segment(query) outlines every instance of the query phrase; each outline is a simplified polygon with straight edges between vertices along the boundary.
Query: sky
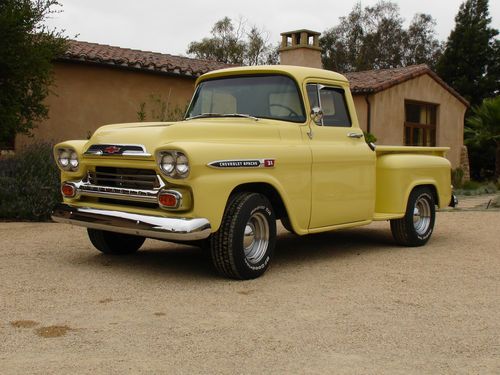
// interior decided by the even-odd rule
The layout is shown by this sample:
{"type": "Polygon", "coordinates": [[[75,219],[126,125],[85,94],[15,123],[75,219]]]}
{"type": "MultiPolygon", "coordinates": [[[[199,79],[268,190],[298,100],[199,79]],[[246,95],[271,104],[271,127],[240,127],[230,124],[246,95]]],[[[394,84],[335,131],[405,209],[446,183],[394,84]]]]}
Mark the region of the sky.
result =
{"type": "MultiPolygon", "coordinates": [[[[65,30],[65,34],[73,39],[128,48],[180,55],[186,55],[186,49],[191,41],[199,40],[208,35],[215,22],[226,16],[235,20],[245,18],[247,27],[256,26],[267,32],[270,42],[275,43],[280,40],[280,33],[300,29],[309,29],[321,32],[337,24],[338,18],[349,13],[357,1],[313,0],[213,0],[209,1],[197,0],[182,1],[156,0],[58,0],[62,5],[60,13],[52,15],[47,24],[51,27],[65,30]]],[[[430,13],[437,22],[436,31],[438,39],[445,40],[454,26],[454,19],[462,0],[392,0],[399,5],[401,16],[406,20],[405,27],[416,13],[430,13]]],[[[493,27],[500,29],[500,0],[490,0],[489,7],[493,27]]],[[[378,0],[363,0],[361,6],[374,5],[378,0]]]]}

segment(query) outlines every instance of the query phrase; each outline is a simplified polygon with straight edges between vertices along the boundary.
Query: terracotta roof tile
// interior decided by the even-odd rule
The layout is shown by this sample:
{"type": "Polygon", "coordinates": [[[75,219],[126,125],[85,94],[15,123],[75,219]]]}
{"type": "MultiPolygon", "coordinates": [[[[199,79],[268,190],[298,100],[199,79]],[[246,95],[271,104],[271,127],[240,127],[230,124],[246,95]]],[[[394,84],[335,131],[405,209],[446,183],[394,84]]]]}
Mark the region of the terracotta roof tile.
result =
{"type": "Polygon", "coordinates": [[[349,80],[351,88],[352,94],[376,93],[425,74],[429,75],[439,84],[448,91],[460,101],[467,106],[469,106],[469,102],[456,91],[447,84],[434,72],[425,64],[399,68],[343,73],[344,76],[349,80]]]}
{"type": "MultiPolygon", "coordinates": [[[[190,58],[154,52],[137,50],[93,43],[71,40],[68,43],[68,51],[58,60],[69,61],[76,61],[88,63],[100,64],[131,69],[159,72],[195,78],[209,71],[235,66],[214,61],[190,58]]],[[[469,103],[462,96],[448,85],[425,64],[400,68],[344,73],[350,83],[353,94],[375,93],[420,76],[427,73],[442,86],[468,107],[469,103]]]]}
{"type": "Polygon", "coordinates": [[[68,43],[68,51],[58,60],[75,61],[108,65],[132,69],[146,70],[167,73],[182,76],[189,76],[195,78],[209,71],[234,66],[209,60],[204,60],[178,56],[154,52],[137,50],[93,43],[70,40],[68,43]]]}

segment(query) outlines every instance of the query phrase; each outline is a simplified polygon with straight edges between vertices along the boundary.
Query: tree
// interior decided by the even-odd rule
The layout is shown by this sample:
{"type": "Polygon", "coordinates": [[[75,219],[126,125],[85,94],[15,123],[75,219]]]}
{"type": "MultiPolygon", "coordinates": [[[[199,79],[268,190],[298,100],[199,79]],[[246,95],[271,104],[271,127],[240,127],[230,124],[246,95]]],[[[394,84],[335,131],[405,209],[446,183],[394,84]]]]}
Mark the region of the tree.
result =
{"type": "Polygon", "coordinates": [[[467,143],[484,148],[483,146],[487,146],[491,144],[495,146],[495,170],[494,175],[495,179],[500,178],[500,96],[496,96],[495,98],[489,98],[484,100],[480,106],[476,106],[472,108],[471,115],[467,120],[467,125],[465,129],[465,133],[467,137],[467,143]]]}
{"type": "Polygon", "coordinates": [[[199,41],[193,41],[188,45],[187,53],[201,59],[205,59],[217,61],[230,64],[247,65],[256,65],[277,63],[275,47],[271,46],[268,42],[268,34],[253,25],[247,33],[244,21],[240,19],[236,25],[233,22],[228,16],[215,23],[211,31],[211,37],[206,37],[199,41]]]}
{"type": "Polygon", "coordinates": [[[437,65],[437,73],[449,84],[474,105],[479,105],[485,98],[494,96],[498,91],[500,84],[500,41],[494,38],[498,35],[498,30],[489,27],[491,20],[488,9],[488,0],[468,0],[461,4],[459,11],[455,18],[455,27],[450,34],[446,43],[446,48],[437,65]]]}
{"type": "Polygon", "coordinates": [[[407,66],[409,65],[424,64],[434,67],[436,63],[442,54],[443,48],[443,44],[437,40],[435,30],[436,22],[430,15],[420,13],[415,15],[406,32],[404,46],[404,60],[403,64],[407,66]]]}
{"type": "Polygon", "coordinates": [[[18,133],[30,134],[37,122],[48,117],[48,108],[44,101],[49,92],[49,86],[53,83],[52,64],[53,59],[64,52],[66,48],[66,40],[60,32],[48,29],[43,23],[59,4],[56,0],[1,0],[0,6],[0,145],[8,143],[18,133]]]}
{"type": "Polygon", "coordinates": [[[407,30],[403,28],[403,20],[399,13],[399,8],[396,3],[381,1],[373,6],[362,7],[360,3],[356,4],[348,15],[339,19],[339,24],[330,29],[325,31],[320,39],[320,45],[323,49],[322,60],[325,68],[343,72],[400,67],[415,64],[426,63],[432,67],[441,52],[441,43],[436,39],[434,30],[435,22],[430,15],[420,14],[415,15],[407,30]]]}

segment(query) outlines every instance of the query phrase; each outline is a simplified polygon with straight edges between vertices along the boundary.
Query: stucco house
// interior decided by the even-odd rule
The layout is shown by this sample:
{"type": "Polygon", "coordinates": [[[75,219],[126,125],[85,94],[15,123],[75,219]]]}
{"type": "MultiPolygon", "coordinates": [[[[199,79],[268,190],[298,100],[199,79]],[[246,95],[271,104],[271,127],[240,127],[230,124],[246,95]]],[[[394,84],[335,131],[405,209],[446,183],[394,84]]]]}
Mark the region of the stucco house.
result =
{"type": "MultiPolygon", "coordinates": [[[[192,95],[196,78],[205,72],[229,66],[217,62],[70,40],[67,54],[54,62],[55,84],[47,100],[50,110],[50,118],[40,124],[34,132],[35,138],[17,136],[14,147],[19,150],[34,139],[55,142],[67,139],[84,139],[99,126],[110,123],[138,121],[141,103],[147,102],[151,95],[159,95],[169,110],[176,108],[183,109],[192,95]]],[[[463,132],[464,116],[468,102],[450,87],[425,65],[417,65],[402,68],[351,73],[345,74],[350,82],[359,121],[362,128],[378,137],[377,144],[447,146],[452,147],[447,156],[455,169],[463,162],[463,132]]],[[[281,62],[285,64],[301,65],[321,67],[320,51],[318,44],[319,33],[307,30],[300,30],[282,34],[281,62]]]]}

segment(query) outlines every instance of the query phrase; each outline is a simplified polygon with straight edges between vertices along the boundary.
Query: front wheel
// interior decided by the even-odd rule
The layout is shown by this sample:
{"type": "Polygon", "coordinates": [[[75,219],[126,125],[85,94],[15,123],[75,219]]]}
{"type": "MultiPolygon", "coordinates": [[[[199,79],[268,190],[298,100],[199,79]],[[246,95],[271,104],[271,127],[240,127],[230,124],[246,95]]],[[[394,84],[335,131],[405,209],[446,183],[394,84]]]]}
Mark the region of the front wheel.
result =
{"type": "Polygon", "coordinates": [[[232,197],[225,211],[220,228],[211,238],[211,255],[213,263],[218,272],[224,276],[237,279],[253,279],[263,274],[267,269],[273,255],[276,236],[276,220],[273,208],[268,199],[259,193],[242,192],[232,197]]]}
{"type": "Polygon", "coordinates": [[[405,215],[402,219],[391,220],[391,229],[393,236],[397,243],[401,245],[414,247],[424,245],[429,239],[433,231],[435,220],[435,202],[433,194],[429,188],[423,187],[416,187],[411,193],[409,197],[405,215]]]}
{"type": "Polygon", "coordinates": [[[96,249],[106,254],[115,255],[122,255],[134,253],[141,247],[145,240],[144,237],[119,233],[87,228],[88,234],[90,240],[96,249]]]}

